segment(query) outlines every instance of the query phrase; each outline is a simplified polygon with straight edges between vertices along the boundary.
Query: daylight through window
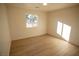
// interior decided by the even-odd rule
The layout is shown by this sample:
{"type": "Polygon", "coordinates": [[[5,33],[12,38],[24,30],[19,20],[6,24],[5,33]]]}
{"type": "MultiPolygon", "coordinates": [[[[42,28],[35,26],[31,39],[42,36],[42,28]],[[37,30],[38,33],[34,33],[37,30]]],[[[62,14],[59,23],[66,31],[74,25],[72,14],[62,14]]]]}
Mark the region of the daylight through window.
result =
{"type": "Polygon", "coordinates": [[[57,24],[57,34],[58,34],[67,41],[69,41],[70,34],[71,30],[71,27],[69,25],[63,24],[63,23],[58,21],[57,24]]]}
{"type": "Polygon", "coordinates": [[[30,14],[26,15],[26,27],[29,28],[36,27],[38,23],[38,17],[35,15],[30,14]]]}

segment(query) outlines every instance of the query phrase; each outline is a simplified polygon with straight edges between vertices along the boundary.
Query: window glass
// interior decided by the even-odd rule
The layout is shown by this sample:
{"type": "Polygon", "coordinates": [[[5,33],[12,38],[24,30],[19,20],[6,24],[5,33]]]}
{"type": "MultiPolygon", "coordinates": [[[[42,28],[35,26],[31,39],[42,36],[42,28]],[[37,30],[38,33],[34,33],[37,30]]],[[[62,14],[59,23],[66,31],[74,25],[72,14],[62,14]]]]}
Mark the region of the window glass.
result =
{"type": "Polygon", "coordinates": [[[27,15],[26,16],[26,27],[31,28],[32,27],[36,27],[38,23],[38,17],[35,15],[29,14],[27,15]]]}

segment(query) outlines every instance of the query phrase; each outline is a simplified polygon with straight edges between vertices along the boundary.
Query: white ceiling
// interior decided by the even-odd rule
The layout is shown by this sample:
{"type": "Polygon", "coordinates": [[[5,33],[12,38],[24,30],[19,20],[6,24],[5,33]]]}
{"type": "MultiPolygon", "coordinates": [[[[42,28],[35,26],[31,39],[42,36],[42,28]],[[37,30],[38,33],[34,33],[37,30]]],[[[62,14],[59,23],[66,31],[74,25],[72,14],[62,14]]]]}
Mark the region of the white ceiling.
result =
{"type": "Polygon", "coordinates": [[[69,3],[48,3],[47,6],[43,6],[43,4],[41,3],[10,3],[6,5],[10,6],[14,6],[24,8],[27,10],[33,10],[37,11],[35,10],[40,11],[47,11],[45,12],[50,11],[52,11],[64,8],[71,7],[77,5],[79,5],[79,4],[75,3],[77,4],[73,3],[75,4],[69,3]]]}

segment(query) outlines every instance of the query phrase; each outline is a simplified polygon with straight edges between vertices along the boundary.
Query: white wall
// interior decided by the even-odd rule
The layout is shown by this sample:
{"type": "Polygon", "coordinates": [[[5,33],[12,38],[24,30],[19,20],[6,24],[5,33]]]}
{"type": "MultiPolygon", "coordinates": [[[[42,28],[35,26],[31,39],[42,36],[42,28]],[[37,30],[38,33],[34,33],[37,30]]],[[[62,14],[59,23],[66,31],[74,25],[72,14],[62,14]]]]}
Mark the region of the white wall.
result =
{"type": "Polygon", "coordinates": [[[11,40],[10,37],[9,29],[8,24],[7,14],[6,11],[7,13],[6,8],[4,4],[0,4],[0,55],[7,56],[5,55],[9,55],[10,47],[11,40]]]}
{"type": "Polygon", "coordinates": [[[63,23],[68,25],[71,26],[71,32],[69,42],[73,43],[74,44],[79,45],[79,7],[77,6],[75,7],[67,8],[59,10],[49,12],[48,15],[48,22],[47,20],[48,24],[48,34],[61,38],[60,37],[56,32],[57,28],[57,21],[59,21],[63,22],[63,23]]]}
{"type": "Polygon", "coordinates": [[[42,35],[47,33],[47,30],[46,23],[47,25],[46,21],[47,17],[46,19],[46,13],[45,12],[37,11],[28,11],[22,8],[10,6],[7,7],[8,9],[9,23],[10,27],[12,40],[14,40],[26,38],[34,36],[42,35]],[[25,15],[31,13],[36,15],[40,18],[38,19],[39,23],[38,26],[34,28],[27,28],[26,26],[26,22],[25,15]]]}

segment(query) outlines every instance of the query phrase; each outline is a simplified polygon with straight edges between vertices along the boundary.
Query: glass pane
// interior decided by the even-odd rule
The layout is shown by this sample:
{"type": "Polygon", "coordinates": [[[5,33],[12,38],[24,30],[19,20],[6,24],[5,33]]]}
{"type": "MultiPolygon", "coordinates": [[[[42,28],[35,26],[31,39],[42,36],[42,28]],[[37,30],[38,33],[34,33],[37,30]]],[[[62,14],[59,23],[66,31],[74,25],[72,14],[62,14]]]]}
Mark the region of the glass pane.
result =
{"type": "Polygon", "coordinates": [[[71,29],[71,27],[65,24],[63,24],[63,29],[62,36],[66,41],[70,41],[69,40],[71,29]]]}
{"type": "Polygon", "coordinates": [[[37,26],[38,18],[37,16],[29,14],[30,15],[26,15],[27,22],[26,23],[26,27],[31,28],[32,27],[36,27],[37,26]]]}
{"type": "Polygon", "coordinates": [[[58,21],[57,26],[57,32],[60,36],[62,32],[62,23],[58,21]]]}

